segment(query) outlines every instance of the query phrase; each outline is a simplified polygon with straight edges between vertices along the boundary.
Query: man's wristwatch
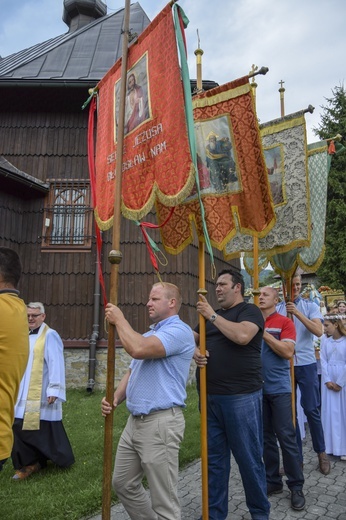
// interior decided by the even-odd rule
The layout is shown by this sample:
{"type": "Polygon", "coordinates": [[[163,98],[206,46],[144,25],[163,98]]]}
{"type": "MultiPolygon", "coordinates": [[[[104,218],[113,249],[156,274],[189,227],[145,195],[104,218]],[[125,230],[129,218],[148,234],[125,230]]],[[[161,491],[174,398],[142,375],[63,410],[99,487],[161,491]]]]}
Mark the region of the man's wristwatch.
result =
{"type": "Polygon", "coordinates": [[[218,314],[214,314],[216,313],[212,314],[210,318],[209,319],[209,320],[212,324],[216,319],[218,316],[218,314]]]}

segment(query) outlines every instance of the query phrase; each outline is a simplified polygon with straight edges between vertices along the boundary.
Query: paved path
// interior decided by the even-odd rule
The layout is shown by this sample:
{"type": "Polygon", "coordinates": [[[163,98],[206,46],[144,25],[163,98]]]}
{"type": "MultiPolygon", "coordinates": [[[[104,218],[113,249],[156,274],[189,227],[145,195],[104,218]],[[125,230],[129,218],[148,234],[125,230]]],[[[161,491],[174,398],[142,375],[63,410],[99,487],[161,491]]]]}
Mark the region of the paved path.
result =
{"type": "MultiPolygon", "coordinates": [[[[270,519],[275,520],[292,520],[296,519],[315,520],[346,520],[346,461],[340,461],[340,457],[330,457],[331,463],[331,473],[327,476],[322,475],[316,468],[318,463],[317,456],[312,449],[310,436],[308,432],[306,438],[303,442],[304,456],[304,469],[305,483],[304,490],[306,498],[306,508],[302,511],[295,511],[290,508],[290,504],[288,488],[286,486],[283,493],[270,497],[271,507],[270,519]]],[[[197,520],[201,514],[201,476],[200,461],[196,461],[180,472],[179,491],[182,508],[182,520],[197,520]]],[[[232,464],[230,488],[229,513],[227,520],[250,520],[251,518],[245,503],[245,498],[237,466],[232,458],[232,464]]],[[[111,520],[130,520],[121,504],[116,504],[111,511],[111,520]]],[[[101,514],[88,518],[88,520],[101,520],[101,514]]]]}

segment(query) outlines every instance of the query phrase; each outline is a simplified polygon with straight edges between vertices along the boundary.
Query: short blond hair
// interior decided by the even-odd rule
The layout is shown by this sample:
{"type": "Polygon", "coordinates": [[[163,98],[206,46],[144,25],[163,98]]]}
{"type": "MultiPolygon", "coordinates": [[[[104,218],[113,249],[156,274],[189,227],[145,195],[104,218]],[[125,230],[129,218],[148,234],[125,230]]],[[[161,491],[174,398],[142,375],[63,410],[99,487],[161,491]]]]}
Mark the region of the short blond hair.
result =
{"type": "Polygon", "coordinates": [[[168,299],[172,298],[176,300],[177,304],[177,311],[178,313],[182,304],[182,298],[180,290],[177,285],[167,282],[158,282],[153,285],[153,287],[158,286],[160,286],[164,288],[164,292],[167,299],[168,299]]]}

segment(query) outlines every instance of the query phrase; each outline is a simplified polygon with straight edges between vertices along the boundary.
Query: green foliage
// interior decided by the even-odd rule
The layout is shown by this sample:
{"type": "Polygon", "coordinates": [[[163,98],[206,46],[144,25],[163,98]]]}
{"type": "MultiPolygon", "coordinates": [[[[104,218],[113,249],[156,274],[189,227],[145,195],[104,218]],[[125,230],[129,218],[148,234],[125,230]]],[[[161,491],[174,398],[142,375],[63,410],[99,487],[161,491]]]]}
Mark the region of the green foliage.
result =
{"type": "Polygon", "coordinates": [[[346,229],[345,225],[346,215],[346,102],[346,92],[343,85],[332,90],[333,98],[326,98],[327,105],[322,107],[324,112],[322,113],[321,122],[318,128],[313,130],[320,139],[327,139],[338,134],[342,136],[341,142],[336,144],[336,149],[337,153],[332,157],[331,167],[328,182],[328,195],[326,225],[326,235],[325,242],[326,250],[324,260],[317,274],[321,285],[327,285],[335,289],[342,289],[345,293],[346,287],[346,229]]]}
{"type": "MultiPolygon", "coordinates": [[[[23,481],[12,481],[14,470],[9,459],[0,475],[0,498],[1,510],[0,517],[7,520],[79,520],[84,517],[100,513],[102,504],[104,421],[101,415],[100,403],[104,394],[100,392],[87,393],[83,390],[69,390],[67,397],[67,402],[64,406],[63,421],[73,449],[76,461],[72,467],[65,470],[59,469],[49,464],[47,468],[23,481]]],[[[192,385],[188,390],[187,406],[185,412],[186,425],[185,436],[180,453],[180,463],[182,467],[200,456],[199,418],[197,391],[192,385]]],[[[112,458],[114,460],[116,446],[128,416],[126,405],[121,404],[114,415],[114,448],[112,458]]],[[[116,495],[111,498],[116,502],[116,495]]]]}
{"type": "MultiPolygon", "coordinates": [[[[277,274],[271,269],[264,269],[260,271],[259,276],[259,284],[260,286],[264,286],[269,285],[276,282],[278,280],[273,277],[277,274]]],[[[245,284],[245,289],[252,287],[253,287],[253,278],[249,275],[245,269],[241,269],[241,273],[243,276],[245,284]]]]}
{"type": "Polygon", "coordinates": [[[187,464],[192,462],[200,457],[200,424],[199,403],[199,398],[195,386],[190,386],[188,389],[188,395],[186,403],[185,416],[186,425],[185,430],[184,439],[181,445],[179,456],[180,467],[183,467],[187,464]]]}
{"type": "Polygon", "coordinates": [[[277,282],[278,281],[276,272],[272,270],[266,270],[263,277],[260,276],[260,281],[259,286],[262,287],[268,286],[273,284],[277,282]]]}

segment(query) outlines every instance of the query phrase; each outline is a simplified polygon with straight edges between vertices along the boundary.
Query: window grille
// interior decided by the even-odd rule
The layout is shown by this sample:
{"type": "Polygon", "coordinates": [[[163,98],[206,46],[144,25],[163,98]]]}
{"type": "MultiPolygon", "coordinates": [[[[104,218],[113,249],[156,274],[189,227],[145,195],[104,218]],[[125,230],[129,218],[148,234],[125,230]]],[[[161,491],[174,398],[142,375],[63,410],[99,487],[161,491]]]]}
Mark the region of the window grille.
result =
{"type": "Polygon", "coordinates": [[[43,235],[42,247],[52,249],[61,250],[82,249],[91,247],[92,211],[90,200],[90,184],[84,181],[52,181],[50,184],[50,190],[48,198],[48,203],[44,210],[43,235]]]}

